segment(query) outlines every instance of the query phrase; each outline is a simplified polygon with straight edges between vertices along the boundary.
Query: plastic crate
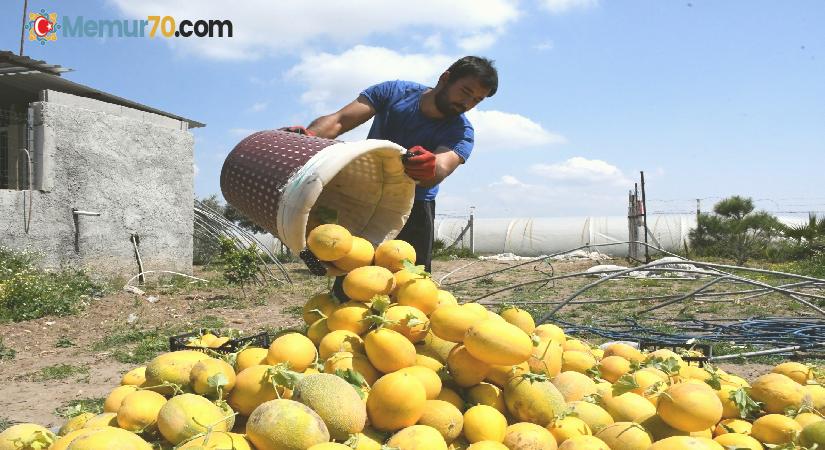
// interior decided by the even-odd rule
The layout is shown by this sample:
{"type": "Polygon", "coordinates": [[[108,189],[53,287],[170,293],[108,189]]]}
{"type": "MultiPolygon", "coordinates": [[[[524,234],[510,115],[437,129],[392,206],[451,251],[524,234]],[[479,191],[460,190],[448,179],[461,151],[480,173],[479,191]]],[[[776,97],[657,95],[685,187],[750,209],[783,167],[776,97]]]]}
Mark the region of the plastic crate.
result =
{"type": "Polygon", "coordinates": [[[234,353],[245,347],[255,347],[268,348],[270,344],[269,336],[265,331],[257,334],[243,337],[234,338],[229,340],[220,346],[215,348],[207,347],[188,346],[188,341],[192,338],[196,338],[208,332],[221,337],[223,333],[219,330],[200,329],[187,333],[169,337],[169,347],[170,351],[191,350],[206,352],[208,350],[223,354],[234,353]]]}
{"type": "Polygon", "coordinates": [[[696,363],[699,367],[703,367],[708,361],[710,356],[712,356],[712,347],[707,344],[676,344],[651,341],[641,341],[639,344],[639,350],[648,350],[669,349],[680,355],[682,352],[689,351],[699,351],[703,356],[684,356],[680,357],[686,362],[691,363],[696,363]]]}

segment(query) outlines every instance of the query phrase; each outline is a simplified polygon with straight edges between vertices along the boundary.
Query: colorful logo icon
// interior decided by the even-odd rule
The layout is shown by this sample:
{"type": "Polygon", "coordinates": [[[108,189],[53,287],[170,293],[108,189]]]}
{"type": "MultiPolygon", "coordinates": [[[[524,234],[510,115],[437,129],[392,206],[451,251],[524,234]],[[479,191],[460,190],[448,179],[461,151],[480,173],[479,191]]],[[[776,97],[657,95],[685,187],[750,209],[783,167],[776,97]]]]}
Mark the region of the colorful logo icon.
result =
{"type": "Polygon", "coordinates": [[[29,21],[25,28],[29,30],[29,41],[37,40],[41,45],[45,45],[46,41],[55,41],[57,38],[56,30],[60,29],[61,25],[57,24],[57,13],[46,13],[45,9],[41,9],[39,13],[29,13],[29,21]]]}

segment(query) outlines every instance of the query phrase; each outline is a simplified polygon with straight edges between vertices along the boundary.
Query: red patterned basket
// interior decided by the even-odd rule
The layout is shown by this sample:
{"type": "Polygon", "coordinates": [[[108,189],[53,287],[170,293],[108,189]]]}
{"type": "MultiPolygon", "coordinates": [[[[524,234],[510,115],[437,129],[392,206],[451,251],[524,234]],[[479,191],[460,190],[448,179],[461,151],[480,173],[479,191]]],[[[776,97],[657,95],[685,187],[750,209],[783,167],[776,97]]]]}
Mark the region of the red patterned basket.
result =
{"type": "Polygon", "coordinates": [[[222,168],[220,183],[225,200],[255,223],[274,234],[296,254],[305,248],[307,232],[319,224],[333,222],[343,226],[352,233],[376,244],[395,237],[406,222],[414,199],[414,181],[405,175],[401,157],[407,150],[386,140],[369,140],[354,142],[344,142],[275,130],[268,130],[255,133],[242,140],[227,157],[222,168]]]}

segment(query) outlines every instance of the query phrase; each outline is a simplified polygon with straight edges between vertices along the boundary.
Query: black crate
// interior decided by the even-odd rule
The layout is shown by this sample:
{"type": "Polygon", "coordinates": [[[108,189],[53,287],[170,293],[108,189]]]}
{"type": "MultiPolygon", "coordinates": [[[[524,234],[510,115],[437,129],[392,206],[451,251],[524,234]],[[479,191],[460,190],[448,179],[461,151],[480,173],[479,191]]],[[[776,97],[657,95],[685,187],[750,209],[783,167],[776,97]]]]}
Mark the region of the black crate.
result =
{"type": "Polygon", "coordinates": [[[169,347],[170,351],[191,350],[206,352],[208,350],[223,354],[234,353],[246,347],[255,347],[268,348],[270,344],[270,340],[268,334],[264,332],[248,336],[230,339],[220,346],[215,348],[191,346],[187,344],[190,339],[199,337],[208,332],[220,337],[223,333],[219,330],[201,329],[187,333],[169,337],[169,347]]]}
{"type": "Polygon", "coordinates": [[[696,363],[700,367],[704,366],[712,355],[712,347],[707,344],[677,344],[653,341],[641,341],[639,347],[640,351],[648,350],[652,351],[660,349],[669,349],[678,354],[688,350],[701,352],[702,356],[681,356],[682,360],[689,363],[696,363]]]}

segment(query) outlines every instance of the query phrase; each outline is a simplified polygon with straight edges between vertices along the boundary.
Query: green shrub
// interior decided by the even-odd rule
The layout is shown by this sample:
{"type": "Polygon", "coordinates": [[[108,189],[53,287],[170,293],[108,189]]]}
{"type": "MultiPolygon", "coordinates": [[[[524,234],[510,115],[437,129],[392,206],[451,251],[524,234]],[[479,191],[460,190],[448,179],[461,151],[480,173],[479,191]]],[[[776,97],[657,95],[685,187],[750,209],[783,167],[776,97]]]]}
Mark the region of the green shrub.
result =
{"type": "Polygon", "coordinates": [[[73,270],[48,271],[40,269],[36,266],[37,258],[33,253],[12,251],[8,249],[0,248],[0,321],[19,321],[35,319],[50,315],[64,316],[74,314],[83,309],[92,297],[102,294],[102,287],[90,279],[83,271],[73,270]]]}
{"type": "Polygon", "coordinates": [[[457,247],[455,246],[447,247],[446,243],[440,239],[436,239],[433,244],[433,250],[432,255],[433,259],[438,260],[468,258],[475,258],[475,256],[469,248],[457,247]]]}

